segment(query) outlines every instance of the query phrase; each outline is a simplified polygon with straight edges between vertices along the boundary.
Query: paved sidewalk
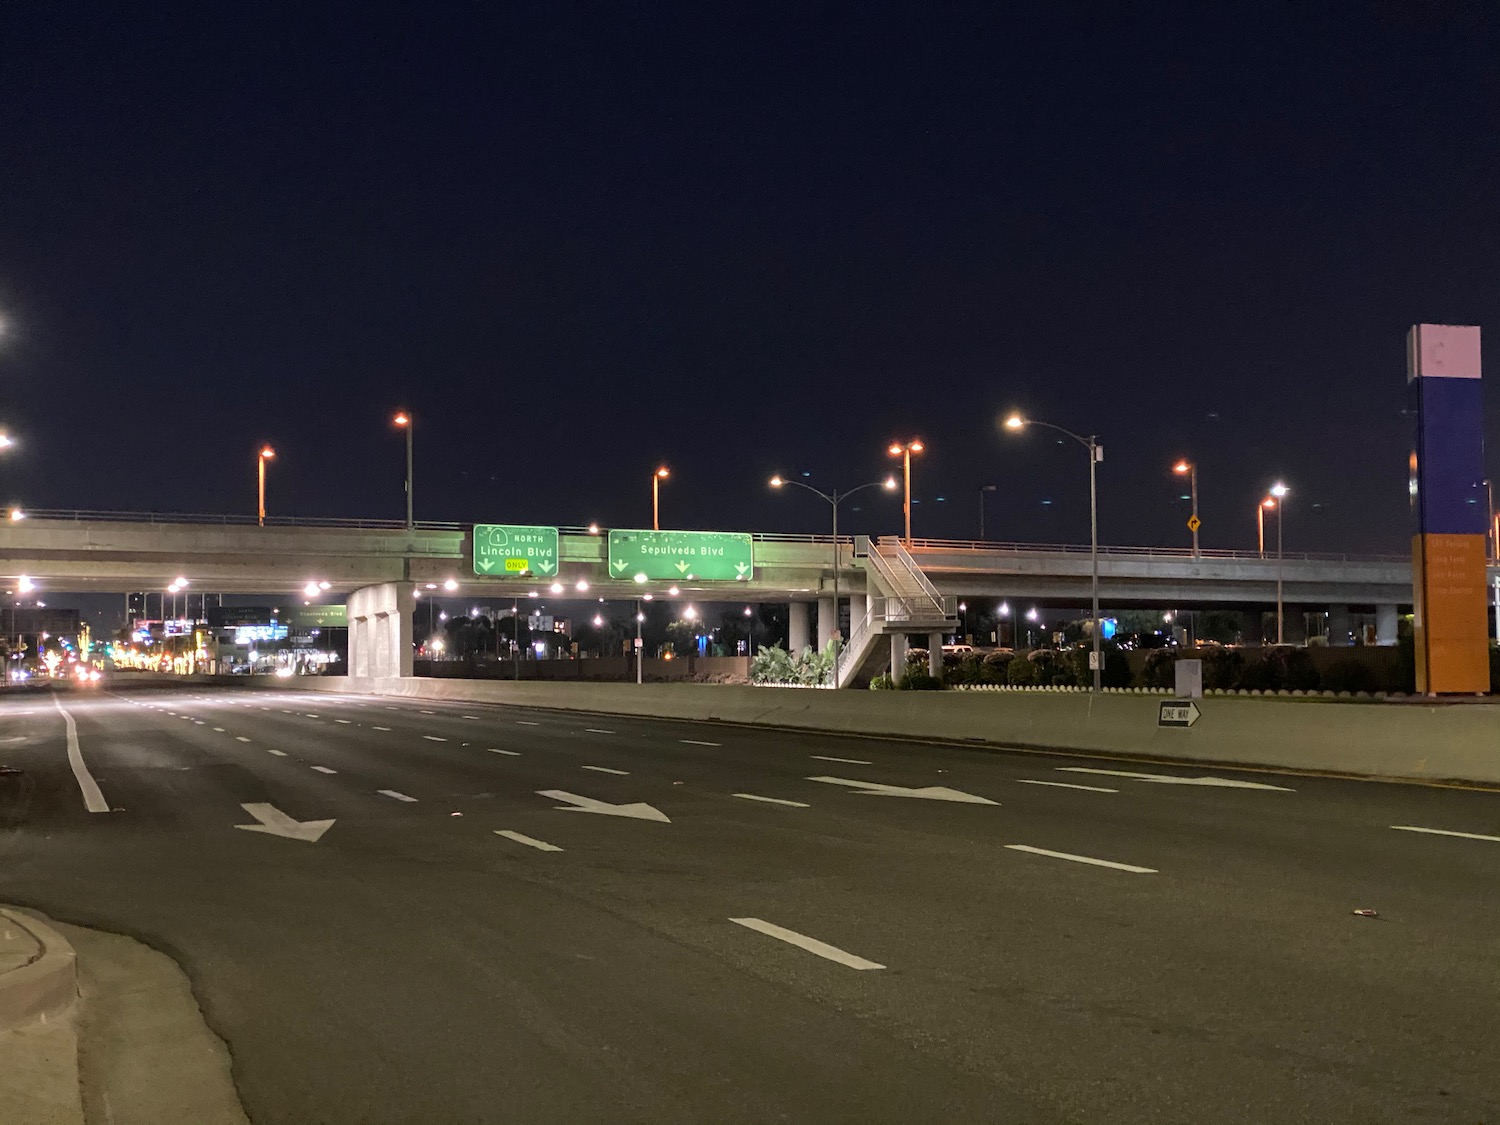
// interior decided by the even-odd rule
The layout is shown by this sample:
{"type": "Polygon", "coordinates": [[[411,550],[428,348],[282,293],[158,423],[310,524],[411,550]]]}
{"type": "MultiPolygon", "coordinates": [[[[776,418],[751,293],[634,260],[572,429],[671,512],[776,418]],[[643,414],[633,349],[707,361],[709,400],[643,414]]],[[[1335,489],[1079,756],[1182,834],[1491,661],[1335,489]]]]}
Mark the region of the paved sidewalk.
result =
{"type": "Polygon", "coordinates": [[[16,912],[0,911],[0,1121],[44,1125],[82,1125],[84,1118],[78,1079],[78,1046],[74,1018],[76,1010],[75,954],[65,938],[44,924],[16,912]]]}
{"type": "Polygon", "coordinates": [[[185,974],[170,958],[128,937],[49,921],[30,913],[0,908],[0,1124],[33,1125],[248,1125],[230,1075],[230,1058],[225,1044],[206,1026],[185,974]]]}

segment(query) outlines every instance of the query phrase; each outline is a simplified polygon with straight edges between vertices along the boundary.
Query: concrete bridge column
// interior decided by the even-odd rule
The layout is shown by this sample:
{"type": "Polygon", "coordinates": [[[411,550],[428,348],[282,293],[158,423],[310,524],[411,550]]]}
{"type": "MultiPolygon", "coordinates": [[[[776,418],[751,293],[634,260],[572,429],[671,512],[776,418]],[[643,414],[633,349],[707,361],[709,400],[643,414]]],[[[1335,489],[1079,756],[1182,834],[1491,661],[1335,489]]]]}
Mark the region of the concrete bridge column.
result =
{"type": "Polygon", "coordinates": [[[1380,646],[1393,646],[1397,644],[1398,636],[1398,606],[1391,604],[1384,604],[1376,606],[1376,644],[1380,646]]]}
{"type": "Polygon", "coordinates": [[[347,600],[349,663],[350,674],[355,677],[408,678],[413,675],[413,615],[415,603],[411,586],[406,583],[386,583],[354,591],[347,600]]]}
{"type": "Polygon", "coordinates": [[[834,598],[828,597],[819,597],[817,605],[817,648],[820,652],[824,650],[833,637],[837,622],[837,604],[834,598]]]}
{"type": "Polygon", "coordinates": [[[849,601],[850,638],[858,630],[868,611],[868,601],[866,595],[851,595],[849,601]]]}
{"type": "Polygon", "coordinates": [[[928,635],[928,666],[929,674],[936,678],[941,678],[943,670],[943,655],[942,651],[943,635],[940,631],[928,635]]]}
{"type": "Polygon", "coordinates": [[[1350,613],[1347,605],[1330,605],[1328,612],[1328,638],[1327,642],[1330,647],[1348,647],[1351,643],[1350,635],[1351,625],[1350,613]]]}
{"type": "Polygon", "coordinates": [[[789,627],[788,650],[793,656],[809,646],[809,605],[805,602],[790,602],[789,607],[789,627]]]}
{"type": "Polygon", "coordinates": [[[898,685],[904,681],[907,665],[908,637],[904,634],[893,632],[890,636],[891,646],[891,656],[890,675],[893,685],[898,685]]]}

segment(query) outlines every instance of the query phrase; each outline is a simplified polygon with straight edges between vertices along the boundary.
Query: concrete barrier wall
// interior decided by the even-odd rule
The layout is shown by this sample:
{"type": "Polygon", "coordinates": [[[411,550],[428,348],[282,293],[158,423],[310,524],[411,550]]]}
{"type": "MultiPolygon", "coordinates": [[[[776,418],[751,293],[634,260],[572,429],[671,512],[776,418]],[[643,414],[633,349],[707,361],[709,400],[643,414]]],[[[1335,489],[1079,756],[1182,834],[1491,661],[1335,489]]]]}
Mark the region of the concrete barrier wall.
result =
{"type": "Polygon", "coordinates": [[[326,677],[299,677],[266,686],[495,703],[640,716],[719,721],[842,733],[977,742],[1028,748],[1086,750],[1129,757],[1287,768],[1395,778],[1500,783],[1500,703],[1364,703],[1287,698],[1215,697],[1197,701],[1203,717],[1189,730],[1157,727],[1159,696],[1070,693],[975,693],[869,692],[689,684],[588,684],[326,677]]]}

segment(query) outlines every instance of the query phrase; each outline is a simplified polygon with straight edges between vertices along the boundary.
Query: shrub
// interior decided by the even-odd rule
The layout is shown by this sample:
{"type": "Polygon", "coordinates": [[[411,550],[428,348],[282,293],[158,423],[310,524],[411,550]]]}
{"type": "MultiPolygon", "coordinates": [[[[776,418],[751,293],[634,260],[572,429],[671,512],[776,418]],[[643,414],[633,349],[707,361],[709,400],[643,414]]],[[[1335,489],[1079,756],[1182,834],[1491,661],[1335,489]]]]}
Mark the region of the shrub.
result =
{"type": "Polygon", "coordinates": [[[983,678],[983,666],[980,658],[972,653],[967,655],[945,655],[943,677],[945,683],[956,684],[980,684],[986,682],[983,678]]]}
{"type": "Polygon", "coordinates": [[[833,638],[824,649],[816,652],[809,647],[794,656],[778,646],[764,648],[752,659],[750,676],[751,682],[757,684],[788,684],[812,686],[831,683],[833,667],[840,650],[840,642],[833,638]]]}
{"type": "Polygon", "coordinates": [[[1266,656],[1262,655],[1242,662],[1235,686],[1246,691],[1259,691],[1272,690],[1275,686],[1274,672],[1266,656]]]}
{"type": "Polygon", "coordinates": [[[1006,682],[1012,685],[1021,686],[1032,686],[1039,682],[1035,663],[1028,658],[1017,657],[1011,660],[1006,667],[1006,682]]]}
{"type": "Polygon", "coordinates": [[[1326,690],[1352,692],[1372,692],[1380,689],[1380,678],[1366,662],[1352,658],[1346,658],[1330,664],[1322,674],[1322,687],[1326,690]]]}
{"type": "Polygon", "coordinates": [[[869,685],[870,690],[892,690],[893,684],[889,673],[883,673],[873,678],[869,685]]]}
{"type": "Polygon", "coordinates": [[[923,668],[919,670],[909,670],[899,687],[900,690],[913,691],[941,690],[944,682],[939,678],[933,676],[923,668]]]}
{"type": "Polygon", "coordinates": [[[1007,683],[1007,667],[1015,660],[1016,655],[1012,650],[1002,649],[985,655],[981,662],[981,682],[988,684],[1002,684],[1007,683]]]}
{"type": "MultiPolygon", "coordinates": [[[[1104,663],[1101,678],[1101,687],[1126,687],[1130,685],[1131,675],[1128,660],[1117,644],[1106,642],[1100,647],[1104,663]]],[[[1092,650],[1090,645],[1085,644],[1074,648],[1067,654],[1073,683],[1084,686],[1092,686],[1092,671],[1089,666],[1089,657],[1092,650]]]]}
{"type": "Polygon", "coordinates": [[[1028,654],[1027,661],[1032,664],[1035,671],[1035,683],[1041,686],[1068,686],[1074,683],[1073,671],[1066,657],[1052,650],[1039,649],[1028,654]]]}
{"type": "Polygon", "coordinates": [[[1280,690],[1318,690],[1322,678],[1310,655],[1305,649],[1296,647],[1279,647],[1271,650],[1267,658],[1272,670],[1273,685],[1280,690]]]}
{"type": "Polygon", "coordinates": [[[1237,686],[1244,663],[1242,653],[1237,649],[1217,648],[1211,647],[1201,650],[1200,655],[1203,660],[1203,685],[1205,689],[1228,690],[1237,686]]]}
{"type": "Polygon", "coordinates": [[[1175,669],[1176,653],[1170,649],[1154,649],[1148,655],[1140,675],[1141,686],[1148,688],[1169,689],[1175,687],[1175,669]]]}

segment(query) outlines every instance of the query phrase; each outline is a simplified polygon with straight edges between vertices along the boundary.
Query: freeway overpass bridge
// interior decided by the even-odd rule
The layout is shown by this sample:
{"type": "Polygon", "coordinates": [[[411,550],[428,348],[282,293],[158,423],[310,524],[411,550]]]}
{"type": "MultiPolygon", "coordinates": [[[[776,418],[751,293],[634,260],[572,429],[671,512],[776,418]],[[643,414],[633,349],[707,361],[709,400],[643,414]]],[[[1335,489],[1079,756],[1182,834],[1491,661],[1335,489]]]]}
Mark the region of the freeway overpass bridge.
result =
{"type": "MultiPolygon", "coordinates": [[[[469,597],[543,596],[624,599],[667,594],[668,583],[610,575],[606,533],[584,528],[559,528],[556,574],[503,576],[475,573],[473,525],[423,522],[411,528],[397,521],[270,518],[263,527],[246,517],[52,510],[34,512],[0,527],[0,581],[11,591],[22,574],[51,592],[122,592],[161,589],[179,575],[189,577],[195,589],[286,596],[310,582],[328,582],[328,594],[349,599],[352,667],[367,644],[382,652],[378,667],[391,674],[409,674],[412,595],[451,582],[469,597]],[[366,638],[361,621],[380,622],[366,638]]],[[[842,536],[836,548],[828,536],[754,534],[752,569],[733,581],[677,580],[678,597],[704,601],[782,601],[792,605],[792,643],[809,642],[808,605],[820,602],[819,642],[832,634],[834,586],[850,604],[851,642],[864,623],[873,634],[950,632],[958,597],[1033,600],[1051,606],[1086,605],[1091,582],[1088,547],[917,539],[905,550],[897,540],[842,536]]],[[[1106,607],[1274,608],[1279,576],[1286,605],[1346,614],[1350,607],[1369,607],[1377,614],[1382,641],[1394,641],[1396,615],[1412,601],[1409,557],[1362,557],[1333,554],[1288,554],[1280,559],[1233,551],[1181,552],[1155,548],[1103,547],[1100,551],[1101,596],[1106,607]]]]}

